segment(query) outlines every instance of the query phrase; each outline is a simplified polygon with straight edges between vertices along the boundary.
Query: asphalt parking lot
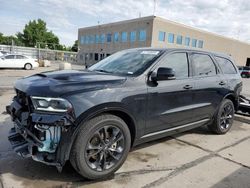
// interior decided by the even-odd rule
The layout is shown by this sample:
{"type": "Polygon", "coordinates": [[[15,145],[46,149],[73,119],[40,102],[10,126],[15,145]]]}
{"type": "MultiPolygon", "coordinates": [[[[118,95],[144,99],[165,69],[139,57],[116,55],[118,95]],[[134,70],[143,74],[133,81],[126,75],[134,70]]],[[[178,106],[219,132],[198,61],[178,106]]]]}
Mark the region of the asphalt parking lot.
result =
{"type": "MultiPolygon", "coordinates": [[[[56,70],[59,66],[53,63],[51,68],[40,68],[30,71],[1,69],[0,72],[0,187],[10,188],[13,187],[33,187],[37,188],[44,187],[91,187],[95,188],[114,187],[131,187],[135,188],[140,187],[148,188],[155,187],[200,187],[214,187],[212,188],[230,187],[245,188],[250,187],[250,152],[249,148],[250,142],[250,123],[244,123],[238,118],[234,123],[233,127],[229,133],[225,135],[214,135],[209,132],[205,126],[194,130],[141,145],[133,149],[129,154],[128,158],[120,170],[113,177],[108,180],[102,181],[89,181],[85,180],[74,171],[70,165],[66,165],[62,173],[58,173],[56,168],[47,166],[29,159],[22,159],[13,152],[7,139],[8,130],[13,126],[9,116],[5,114],[5,106],[10,103],[14,93],[12,89],[16,79],[43,71],[56,70]]],[[[243,94],[250,97],[250,79],[243,79],[244,85],[243,94]]],[[[76,69],[81,69],[83,66],[72,66],[76,69]]],[[[245,122],[250,122],[247,118],[245,122]]]]}

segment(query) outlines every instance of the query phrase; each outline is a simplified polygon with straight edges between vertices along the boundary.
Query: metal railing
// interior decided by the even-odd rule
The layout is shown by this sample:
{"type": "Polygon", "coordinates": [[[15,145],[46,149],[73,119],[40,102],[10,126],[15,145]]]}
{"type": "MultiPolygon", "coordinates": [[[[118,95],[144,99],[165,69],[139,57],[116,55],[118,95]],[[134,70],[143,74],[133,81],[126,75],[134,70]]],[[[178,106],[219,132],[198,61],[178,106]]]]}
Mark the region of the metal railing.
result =
{"type": "Polygon", "coordinates": [[[45,49],[39,48],[25,47],[10,45],[0,45],[0,50],[7,51],[5,52],[16,54],[20,54],[28,56],[34,58],[45,60],[58,61],[56,60],[62,61],[66,61],[70,63],[77,63],[77,52],[73,52],[57,50],[45,49]]]}

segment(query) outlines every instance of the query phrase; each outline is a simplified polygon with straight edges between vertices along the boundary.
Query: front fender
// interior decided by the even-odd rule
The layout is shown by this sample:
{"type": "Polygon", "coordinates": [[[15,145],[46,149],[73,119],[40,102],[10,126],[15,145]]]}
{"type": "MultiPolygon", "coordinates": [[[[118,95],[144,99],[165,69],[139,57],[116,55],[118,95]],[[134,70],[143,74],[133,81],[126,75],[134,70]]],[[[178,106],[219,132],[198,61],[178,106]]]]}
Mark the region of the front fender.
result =
{"type": "MultiPolygon", "coordinates": [[[[116,102],[112,102],[110,103],[106,103],[95,106],[89,109],[80,115],[76,120],[74,124],[71,129],[67,130],[69,131],[60,138],[62,138],[60,148],[58,154],[58,161],[63,165],[70,158],[70,154],[72,146],[73,145],[81,126],[86,122],[92,118],[100,114],[105,113],[117,111],[115,112],[121,112],[127,114],[132,120],[134,124],[135,125],[138,123],[136,118],[130,113],[128,109],[124,104],[116,102]]],[[[135,127],[135,136],[138,131],[137,130],[137,126],[135,126],[135,127]]]]}

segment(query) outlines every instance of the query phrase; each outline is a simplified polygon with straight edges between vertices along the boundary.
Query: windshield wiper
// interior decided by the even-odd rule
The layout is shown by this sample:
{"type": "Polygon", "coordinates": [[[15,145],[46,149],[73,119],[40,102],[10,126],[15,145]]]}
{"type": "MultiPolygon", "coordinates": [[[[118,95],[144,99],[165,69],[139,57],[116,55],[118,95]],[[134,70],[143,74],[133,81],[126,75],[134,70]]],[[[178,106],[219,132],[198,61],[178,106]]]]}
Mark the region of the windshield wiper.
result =
{"type": "Polygon", "coordinates": [[[106,73],[114,73],[112,72],[101,69],[98,69],[94,70],[94,71],[106,73]]]}

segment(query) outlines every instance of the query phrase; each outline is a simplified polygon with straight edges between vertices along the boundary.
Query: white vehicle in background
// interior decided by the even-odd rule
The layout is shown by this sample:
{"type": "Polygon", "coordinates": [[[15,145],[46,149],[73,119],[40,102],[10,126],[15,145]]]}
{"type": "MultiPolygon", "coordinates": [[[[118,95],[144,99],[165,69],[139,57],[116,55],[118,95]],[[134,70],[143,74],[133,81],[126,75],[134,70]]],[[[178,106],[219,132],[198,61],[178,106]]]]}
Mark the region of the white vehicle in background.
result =
{"type": "Polygon", "coordinates": [[[0,68],[23,68],[27,70],[30,70],[39,66],[39,65],[36,59],[31,58],[24,55],[12,54],[7,54],[9,55],[1,56],[0,59],[0,68]]]}

